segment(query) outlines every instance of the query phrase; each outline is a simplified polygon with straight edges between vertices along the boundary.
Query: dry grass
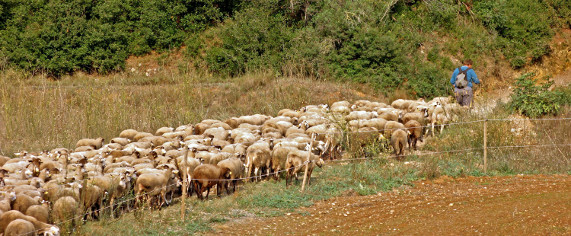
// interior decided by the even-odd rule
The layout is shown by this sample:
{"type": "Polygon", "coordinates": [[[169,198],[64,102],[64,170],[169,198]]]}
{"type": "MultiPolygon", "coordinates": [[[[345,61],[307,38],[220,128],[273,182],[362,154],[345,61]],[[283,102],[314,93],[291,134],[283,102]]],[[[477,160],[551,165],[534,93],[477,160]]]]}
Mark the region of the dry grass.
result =
{"type": "Polygon", "coordinates": [[[163,126],[175,127],[183,124],[196,123],[206,118],[224,120],[231,117],[258,113],[276,115],[279,110],[285,108],[296,109],[309,104],[331,103],[340,100],[348,100],[353,101],[359,99],[382,100],[373,90],[361,85],[292,78],[278,78],[264,74],[249,75],[231,79],[174,74],[166,70],[159,70],[148,77],[129,72],[102,77],[80,74],[57,81],[53,81],[40,77],[27,79],[20,73],[12,71],[4,71],[0,76],[0,154],[7,155],[23,150],[35,152],[60,147],[73,147],[76,141],[82,138],[103,137],[107,140],[118,135],[121,130],[132,128],[142,131],[153,132],[163,126]]]}

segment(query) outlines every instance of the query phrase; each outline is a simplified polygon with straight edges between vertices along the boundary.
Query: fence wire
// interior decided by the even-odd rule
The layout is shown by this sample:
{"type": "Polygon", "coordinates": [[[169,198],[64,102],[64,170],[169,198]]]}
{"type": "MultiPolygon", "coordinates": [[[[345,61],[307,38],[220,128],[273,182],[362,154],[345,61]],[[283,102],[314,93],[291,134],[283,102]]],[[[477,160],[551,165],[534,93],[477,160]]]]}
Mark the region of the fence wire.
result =
{"type": "MultiPolygon", "coordinates": [[[[571,160],[568,156],[571,151],[571,133],[567,132],[571,129],[571,122],[564,122],[571,120],[571,118],[548,118],[544,119],[486,119],[435,125],[434,127],[449,126],[455,125],[456,126],[478,124],[477,129],[471,129],[467,130],[475,133],[480,131],[480,125],[488,121],[492,121],[492,123],[488,123],[488,132],[483,134],[488,136],[488,143],[495,145],[440,151],[431,151],[416,153],[411,153],[403,156],[410,157],[431,156],[454,153],[466,153],[486,150],[496,150],[496,152],[489,152],[491,161],[489,165],[494,166],[494,161],[498,162],[502,162],[510,159],[518,161],[525,160],[525,158],[519,158],[523,152],[528,153],[530,149],[537,156],[553,157],[553,153],[557,153],[558,156],[562,157],[563,169],[569,170],[569,164],[571,160]],[[537,128],[537,123],[544,122],[555,122],[560,120],[559,124],[537,128]],[[551,148],[546,151],[545,148],[551,148]]],[[[58,223],[56,226],[60,227],[75,220],[82,218],[86,215],[90,215],[119,206],[137,199],[147,197],[151,194],[156,195],[154,192],[146,192],[136,196],[131,197],[93,211],[90,210],[86,212],[58,223]]],[[[300,168],[311,162],[307,160],[300,165],[279,171],[254,176],[229,179],[190,179],[200,181],[238,181],[266,177],[283,173],[293,169],[300,168]]],[[[333,163],[372,159],[365,156],[365,158],[336,159],[327,161],[324,163],[333,163]]],[[[345,131],[348,133],[366,133],[375,132],[380,133],[386,130],[367,131],[345,131]]],[[[532,161],[539,161],[541,163],[547,159],[543,158],[532,158],[532,161]]],[[[472,143],[460,143],[460,146],[473,146],[472,143]]],[[[180,184],[176,183],[163,188],[170,188],[180,184]]],[[[432,128],[432,125],[425,125],[421,128],[432,128]]],[[[316,134],[332,134],[330,131],[316,134]]],[[[41,230],[35,230],[27,233],[36,233],[41,230]]],[[[6,185],[3,187],[18,186],[20,185],[6,185]]],[[[479,140],[472,139],[467,141],[475,142],[479,140]]],[[[526,164],[531,163],[527,160],[526,164]]]]}

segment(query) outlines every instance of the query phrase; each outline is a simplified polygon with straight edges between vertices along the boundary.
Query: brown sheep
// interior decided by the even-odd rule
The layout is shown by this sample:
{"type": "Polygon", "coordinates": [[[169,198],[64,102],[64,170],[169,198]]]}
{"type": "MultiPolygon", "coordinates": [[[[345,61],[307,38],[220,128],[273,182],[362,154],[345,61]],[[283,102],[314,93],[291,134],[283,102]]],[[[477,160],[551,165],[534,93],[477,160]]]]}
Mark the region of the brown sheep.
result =
{"type": "Polygon", "coordinates": [[[417,150],[417,142],[419,139],[422,143],[423,139],[422,134],[423,134],[422,130],[423,128],[421,124],[418,121],[414,120],[409,120],[405,125],[405,126],[408,131],[408,141],[409,151],[413,146],[414,150],[417,150]]]}
{"type": "Polygon", "coordinates": [[[134,138],[138,133],[138,131],[133,129],[126,129],[128,130],[123,130],[119,135],[119,137],[124,138],[131,140],[134,140],[134,138]]]}
{"type": "Polygon", "coordinates": [[[10,160],[10,158],[2,155],[0,155],[0,166],[3,166],[6,162],[10,160]]]}
{"type": "Polygon", "coordinates": [[[102,147],[104,142],[104,138],[100,137],[99,138],[93,139],[87,139],[89,138],[79,140],[76,144],[76,147],[86,146],[90,146],[94,148],[94,149],[98,149],[102,147]]]}
{"type": "Polygon", "coordinates": [[[298,150],[298,149],[294,147],[284,146],[279,145],[272,150],[271,161],[272,169],[274,172],[274,178],[279,181],[279,172],[286,169],[285,167],[287,159],[288,154],[291,152],[298,150]]]}
{"type": "Polygon", "coordinates": [[[209,194],[211,186],[217,185],[217,195],[220,196],[222,187],[228,188],[226,179],[229,179],[231,170],[226,167],[222,167],[214,165],[208,164],[198,166],[194,171],[193,181],[193,187],[199,199],[203,200],[203,191],[207,190],[206,200],[209,194]]]}
{"type": "Polygon", "coordinates": [[[298,151],[293,151],[288,154],[285,168],[287,169],[286,182],[286,186],[292,182],[291,179],[294,176],[297,182],[297,175],[301,170],[305,170],[304,162],[308,160],[309,155],[308,171],[307,175],[308,181],[308,185],[310,184],[311,174],[316,165],[321,168],[324,163],[323,159],[319,158],[317,155],[311,154],[306,151],[296,150],[298,151]]]}
{"type": "Polygon", "coordinates": [[[401,160],[403,156],[405,147],[408,142],[408,135],[406,131],[402,129],[396,129],[392,134],[390,139],[391,143],[392,148],[393,147],[395,156],[396,155],[396,160],[401,160]]]}
{"type": "Polygon", "coordinates": [[[167,169],[160,171],[151,172],[142,174],[136,179],[135,187],[136,199],[136,204],[138,204],[142,201],[143,193],[147,193],[147,202],[150,207],[152,197],[159,195],[157,208],[160,209],[164,203],[168,204],[168,201],[166,199],[167,189],[169,185],[176,184],[172,181],[173,177],[173,173],[171,169],[167,167],[167,169]]]}
{"type": "Polygon", "coordinates": [[[36,235],[36,231],[34,225],[30,222],[26,220],[20,219],[15,219],[7,225],[6,230],[5,228],[4,236],[32,236],[36,235]]]}
{"type": "Polygon", "coordinates": [[[258,170],[260,170],[260,175],[259,179],[261,180],[262,168],[266,168],[268,176],[270,172],[271,152],[273,145],[269,144],[273,141],[267,142],[262,140],[255,143],[248,147],[246,156],[247,162],[246,167],[247,165],[247,171],[246,175],[248,179],[251,175],[253,171],[254,176],[258,176],[258,170]]]}
{"type": "Polygon", "coordinates": [[[64,225],[64,228],[73,229],[76,224],[76,217],[79,212],[80,207],[78,203],[74,198],[69,196],[65,196],[60,198],[53,204],[51,217],[54,223],[61,226],[64,225]]]}
{"type": "Polygon", "coordinates": [[[387,121],[384,128],[384,134],[385,138],[390,139],[390,138],[395,130],[400,129],[404,129],[405,127],[403,124],[396,121],[387,121]]]}
{"type": "Polygon", "coordinates": [[[48,223],[49,221],[49,209],[47,205],[48,204],[43,204],[39,205],[34,205],[29,207],[25,213],[26,215],[31,216],[35,218],[39,221],[41,222],[48,223]]]}
{"type": "MultiPolygon", "coordinates": [[[[230,181],[232,182],[233,192],[235,192],[235,188],[236,184],[239,181],[236,179],[242,178],[244,171],[245,168],[243,163],[240,159],[235,157],[232,157],[219,162],[218,161],[218,166],[223,168],[227,168],[230,170],[230,174],[229,178],[233,180],[230,181]]],[[[227,186],[227,192],[229,195],[229,189],[227,186]]]]}
{"type": "Polygon", "coordinates": [[[13,210],[17,210],[24,213],[30,206],[37,205],[39,204],[38,200],[35,199],[25,194],[17,194],[15,199],[12,204],[12,208],[13,210]]]}
{"type": "Polygon", "coordinates": [[[0,233],[6,233],[6,229],[9,224],[13,221],[17,219],[22,219],[28,221],[34,225],[35,233],[39,234],[44,233],[48,235],[59,235],[59,228],[52,225],[41,222],[31,216],[27,216],[20,212],[15,210],[10,211],[6,212],[0,216],[0,233]]]}

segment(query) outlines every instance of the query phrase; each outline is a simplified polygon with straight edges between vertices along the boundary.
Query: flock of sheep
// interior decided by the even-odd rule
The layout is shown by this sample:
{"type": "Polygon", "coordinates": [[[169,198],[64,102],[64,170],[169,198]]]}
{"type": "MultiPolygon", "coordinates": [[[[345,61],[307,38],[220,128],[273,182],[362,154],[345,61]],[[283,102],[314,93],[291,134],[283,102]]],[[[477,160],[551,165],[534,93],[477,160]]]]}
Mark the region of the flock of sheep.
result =
{"type": "Polygon", "coordinates": [[[60,148],[39,153],[20,152],[15,158],[0,156],[0,233],[7,235],[59,235],[59,227],[65,223],[74,223],[73,219],[97,219],[102,212],[109,212],[112,217],[124,211],[143,206],[158,208],[171,202],[174,196],[196,193],[198,198],[207,197],[212,186],[216,185],[218,197],[225,188],[228,195],[234,190],[238,180],[261,180],[262,176],[278,178],[285,175],[287,185],[308,165],[308,178],[315,166],[321,167],[326,159],[340,158],[342,151],[342,140],[347,137],[353,142],[373,139],[390,143],[397,158],[402,157],[406,145],[416,149],[416,140],[422,140],[424,127],[431,124],[433,134],[435,125],[442,125],[453,119],[452,115],[460,108],[446,97],[439,97],[427,102],[420,100],[397,100],[388,105],[383,103],[360,100],[352,104],[346,101],[335,102],[331,105],[309,105],[298,110],[284,109],[275,117],[260,114],[230,118],[226,121],[206,120],[194,125],[184,125],[176,128],[164,127],[153,133],[142,132],[131,129],[122,131],[119,136],[106,143],[103,138],[78,140],[75,150],[60,148]],[[184,190],[181,183],[189,183],[184,190]]]}

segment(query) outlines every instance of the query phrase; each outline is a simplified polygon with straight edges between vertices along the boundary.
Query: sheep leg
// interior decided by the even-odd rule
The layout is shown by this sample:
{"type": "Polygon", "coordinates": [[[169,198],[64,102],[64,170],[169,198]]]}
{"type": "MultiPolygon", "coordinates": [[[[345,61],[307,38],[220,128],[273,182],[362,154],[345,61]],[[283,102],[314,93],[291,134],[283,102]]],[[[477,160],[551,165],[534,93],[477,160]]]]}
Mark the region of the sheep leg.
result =
{"type": "Polygon", "coordinates": [[[207,199],[208,201],[208,198],[211,187],[207,187],[206,201],[207,199]]]}
{"type": "Polygon", "coordinates": [[[442,134],[444,126],[444,124],[441,125],[440,133],[442,134]]]}
{"type": "Polygon", "coordinates": [[[435,127],[434,129],[435,125],[435,122],[432,122],[431,125],[432,136],[434,137],[435,135],[435,127]]]}
{"type": "Polygon", "coordinates": [[[257,167],[255,167],[254,170],[254,176],[256,181],[262,181],[261,180],[261,175],[259,180],[258,179],[258,172],[259,168],[257,167]]]}

